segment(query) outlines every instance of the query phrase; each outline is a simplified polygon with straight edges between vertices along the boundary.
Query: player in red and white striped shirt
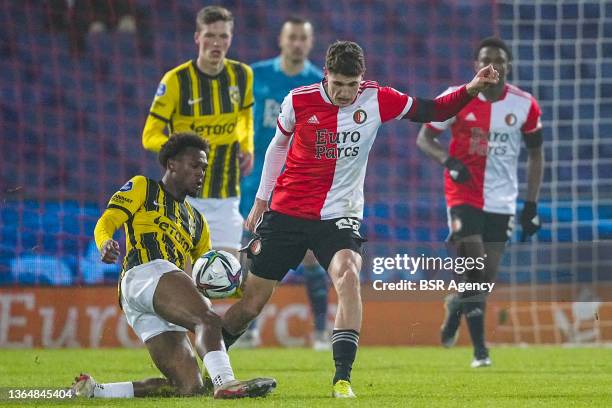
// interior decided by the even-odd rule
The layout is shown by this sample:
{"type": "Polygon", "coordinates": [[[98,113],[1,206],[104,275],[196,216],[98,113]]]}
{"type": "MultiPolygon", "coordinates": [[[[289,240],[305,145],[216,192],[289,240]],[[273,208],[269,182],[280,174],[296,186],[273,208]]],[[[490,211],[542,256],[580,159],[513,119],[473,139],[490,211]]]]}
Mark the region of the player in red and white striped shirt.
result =
{"type": "MultiPolygon", "coordinates": [[[[528,154],[527,169],[528,185],[524,208],[520,219],[524,239],[536,233],[540,227],[536,205],[543,172],[543,161],[540,109],[537,102],[533,96],[506,82],[506,74],[510,71],[512,55],[504,42],[496,38],[486,38],[475,49],[475,67],[477,71],[491,63],[500,74],[500,83],[484,90],[453,117],[443,122],[432,122],[423,126],[416,142],[422,150],[445,167],[445,190],[452,241],[457,244],[458,255],[465,257],[486,257],[484,271],[473,270],[466,273],[465,279],[472,282],[494,282],[502,255],[513,228],[518,192],[517,169],[521,143],[525,143],[528,154]],[[436,138],[441,132],[450,128],[452,136],[448,152],[440,144],[436,138]]],[[[462,313],[466,318],[474,347],[474,360],[471,367],[489,366],[491,362],[484,340],[484,327],[485,295],[478,293],[464,292],[460,295],[451,295],[446,300],[447,315],[441,333],[443,346],[454,345],[462,313]]],[[[452,86],[443,95],[456,89],[452,86]]]]}
{"type": "Polygon", "coordinates": [[[327,51],[325,78],[322,82],[292,90],[282,103],[276,134],[267,151],[261,181],[255,202],[245,225],[259,236],[248,246],[253,264],[243,298],[229,309],[224,318],[224,337],[228,346],[245,330],[251,319],[257,316],[271,295],[276,285],[288,271],[300,263],[307,249],[311,249],[322,266],[328,271],[338,295],[338,309],[332,339],[332,346],[336,369],[333,392],[334,397],[354,397],[350,384],[350,372],[356,354],[362,315],[359,280],[361,265],[361,244],[364,240],[358,231],[363,213],[363,187],[368,155],[379,128],[386,121],[404,118],[419,122],[446,120],[453,116],[481,90],[498,81],[498,73],[491,67],[482,68],[470,83],[434,100],[415,98],[388,87],[383,87],[372,81],[364,81],[365,64],[362,49],[355,42],[335,42],[327,51]],[[266,211],[272,193],[270,211],[266,211]]]}

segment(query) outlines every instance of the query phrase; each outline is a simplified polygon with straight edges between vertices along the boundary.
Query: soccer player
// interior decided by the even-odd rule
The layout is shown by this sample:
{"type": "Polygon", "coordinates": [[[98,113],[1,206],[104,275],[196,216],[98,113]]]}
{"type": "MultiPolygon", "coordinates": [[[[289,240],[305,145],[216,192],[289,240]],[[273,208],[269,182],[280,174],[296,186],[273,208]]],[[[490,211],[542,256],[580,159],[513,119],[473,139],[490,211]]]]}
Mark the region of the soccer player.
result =
{"type": "Polygon", "coordinates": [[[355,397],[349,380],[357,349],[362,316],[359,277],[362,260],[360,252],[364,239],[359,232],[363,211],[363,187],[368,155],[379,127],[388,120],[404,118],[419,122],[440,121],[452,117],[482,89],[497,82],[497,72],[490,66],[481,69],[471,82],[448,94],[434,100],[415,98],[389,87],[383,87],[372,81],[364,81],[365,63],[362,49],[358,44],[348,41],[338,41],[329,47],[326,54],[325,79],[321,82],[291,90],[282,103],[275,135],[267,150],[260,184],[254,204],[245,225],[257,234],[248,247],[253,262],[252,269],[243,297],[228,310],[223,318],[223,335],[229,347],[260,312],[270,297],[276,285],[290,269],[298,265],[308,249],[312,250],[319,262],[328,272],[338,295],[338,307],[332,338],[332,349],[336,370],[333,380],[332,396],[340,398],[355,397]],[[269,209],[267,204],[273,190],[272,200],[269,209]]]}
{"type": "MultiPolygon", "coordinates": [[[[261,175],[266,150],[275,133],[277,116],[283,99],[292,89],[319,81],[323,78],[323,73],[307,59],[313,45],[313,28],[311,22],[294,16],[284,22],[279,37],[280,55],[274,58],[257,62],[252,65],[254,77],[255,119],[255,161],[252,173],[241,180],[241,214],[247,216],[255,197],[261,175]]],[[[329,350],[331,346],[329,335],[327,331],[328,287],[326,272],[317,262],[312,252],[308,251],[301,265],[296,272],[303,273],[314,319],[315,332],[313,338],[313,349],[318,350],[329,350]]],[[[242,345],[253,346],[258,344],[259,334],[254,321],[247,332],[238,340],[242,345]]]]}
{"type": "Polygon", "coordinates": [[[243,63],[225,58],[232,41],[233,16],[227,9],[217,6],[208,6],[198,12],[194,37],[198,50],[198,58],[186,62],[167,72],[163,77],[159,85],[143,130],[142,141],[146,149],[156,152],[168,140],[164,131],[166,127],[170,132],[193,131],[210,142],[211,150],[209,156],[210,166],[205,176],[198,198],[190,198],[190,204],[208,216],[214,248],[226,250],[236,256],[240,248],[243,228],[243,219],[239,211],[239,176],[251,172],[253,156],[253,123],[252,116],[253,94],[253,76],[251,68],[243,63]]]}
{"type": "MultiPolygon", "coordinates": [[[[513,230],[518,192],[517,165],[522,139],[527,148],[527,192],[520,220],[524,240],[541,229],[537,211],[537,202],[543,171],[543,164],[541,112],[537,102],[532,95],[506,82],[506,77],[511,68],[512,55],[505,42],[496,38],[485,38],[475,49],[474,66],[477,71],[491,64],[499,73],[499,83],[485,89],[453,117],[443,122],[434,122],[424,125],[419,132],[417,143],[422,150],[445,167],[445,193],[449,216],[450,240],[456,245],[457,255],[464,257],[485,257],[485,268],[481,271],[476,269],[466,272],[464,279],[470,282],[494,282],[505,246],[513,230]],[[452,136],[448,152],[438,143],[437,136],[450,127],[452,136]]],[[[484,327],[486,296],[482,293],[466,291],[459,295],[450,295],[446,300],[446,317],[440,334],[443,346],[450,347],[455,343],[462,314],[465,315],[474,348],[473,368],[491,366],[491,360],[485,344],[484,327]]],[[[446,92],[453,92],[457,87],[451,87],[446,92]]]]}
{"type": "Polygon", "coordinates": [[[187,331],[195,333],[195,347],[210,375],[214,388],[214,397],[223,399],[264,396],[276,386],[274,379],[236,380],[221,336],[221,319],[213,310],[209,301],[198,292],[190,276],[184,271],[190,267],[191,262],[210,249],[211,243],[207,223],[204,217],[185,200],[186,196],[196,194],[202,185],[207,167],[208,143],[194,133],[180,133],[170,137],[160,150],[159,160],[165,170],[162,180],[157,181],[140,176],[133,177],[111,197],[106,210],[96,224],[94,235],[104,263],[116,263],[120,253],[118,242],[112,239],[115,231],[125,223],[126,251],[119,287],[119,299],[128,323],[146,346],[154,363],[165,377],[132,382],[98,384],[88,374],[80,374],[73,386],[76,395],[97,398],[124,398],[166,395],[184,396],[201,394],[205,391],[202,378],[187,331]]]}

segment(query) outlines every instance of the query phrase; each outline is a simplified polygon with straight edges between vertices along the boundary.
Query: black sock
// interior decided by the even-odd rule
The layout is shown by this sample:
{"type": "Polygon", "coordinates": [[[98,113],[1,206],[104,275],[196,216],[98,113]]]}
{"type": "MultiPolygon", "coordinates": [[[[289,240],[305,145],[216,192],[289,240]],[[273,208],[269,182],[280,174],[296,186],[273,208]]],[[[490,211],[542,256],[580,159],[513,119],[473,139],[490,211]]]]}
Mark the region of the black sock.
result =
{"type": "Polygon", "coordinates": [[[239,333],[235,335],[230,333],[224,328],[222,328],[222,335],[227,351],[231,347],[246,330],[239,333]]]}
{"type": "Polygon", "coordinates": [[[345,380],[350,382],[350,377],[353,363],[355,359],[358,346],[359,334],[356,330],[340,330],[334,329],[332,336],[332,347],[336,370],[335,375],[333,380],[333,384],[340,380],[345,380]]]}
{"type": "Polygon", "coordinates": [[[474,356],[478,359],[483,359],[488,357],[488,351],[485,344],[484,324],[486,301],[484,294],[471,292],[472,296],[464,297],[463,301],[462,310],[467,322],[474,349],[474,356]]]}

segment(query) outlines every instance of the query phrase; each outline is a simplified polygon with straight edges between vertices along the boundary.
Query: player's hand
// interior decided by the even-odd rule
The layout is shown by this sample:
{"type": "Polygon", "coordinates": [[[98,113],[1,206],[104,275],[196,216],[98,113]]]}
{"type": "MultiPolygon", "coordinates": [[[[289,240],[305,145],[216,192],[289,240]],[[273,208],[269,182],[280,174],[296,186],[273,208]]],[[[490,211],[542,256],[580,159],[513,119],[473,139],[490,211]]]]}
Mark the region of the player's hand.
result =
{"type": "Polygon", "coordinates": [[[521,242],[525,242],[528,238],[535,234],[537,231],[541,229],[541,223],[537,211],[537,203],[528,201],[524,203],[523,210],[520,217],[521,226],[522,226],[521,242]]]}
{"type": "Polygon", "coordinates": [[[445,160],[444,165],[449,171],[449,175],[454,182],[459,183],[464,183],[468,181],[471,177],[470,173],[467,167],[458,159],[454,157],[450,156],[445,160]]]}
{"type": "Polygon", "coordinates": [[[239,155],[239,164],[241,176],[248,176],[251,172],[253,168],[253,153],[245,152],[240,152],[239,155]]]}
{"type": "Polygon", "coordinates": [[[251,232],[255,233],[256,226],[259,220],[262,216],[264,212],[268,210],[268,202],[262,199],[256,198],[252,208],[244,224],[245,228],[251,232]]]}
{"type": "Polygon", "coordinates": [[[118,259],[120,252],[119,243],[112,239],[110,239],[103,243],[100,249],[101,257],[102,262],[109,264],[115,263],[118,259]]]}
{"type": "Polygon", "coordinates": [[[476,75],[471,82],[466,85],[466,89],[470,95],[474,96],[483,90],[498,83],[499,81],[499,72],[490,64],[478,71],[476,75]]]}

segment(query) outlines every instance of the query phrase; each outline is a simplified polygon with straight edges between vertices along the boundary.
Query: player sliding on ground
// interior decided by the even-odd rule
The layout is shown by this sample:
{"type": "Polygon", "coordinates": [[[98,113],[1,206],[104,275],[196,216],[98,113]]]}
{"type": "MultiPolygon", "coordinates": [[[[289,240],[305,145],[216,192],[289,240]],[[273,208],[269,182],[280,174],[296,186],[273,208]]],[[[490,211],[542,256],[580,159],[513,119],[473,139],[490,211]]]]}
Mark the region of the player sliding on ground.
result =
{"type": "Polygon", "coordinates": [[[276,382],[272,379],[260,378],[247,381],[236,381],[221,335],[221,319],[212,309],[210,302],[199,293],[189,275],[184,272],[186,266],[210,249],[211,244],[208,226],[204,217],[185,200],[186,196],[196,196],[201,186],[207,166],[208,143],[194,133],[183,133],[172,136],[160,149],[159,160],[165,170],[162,180],[156,181],[140,176],[134,177],[112,196],[106,210],[95,227],[95,238],[104,263],[115,263],[119,256],[119,245],[112,237],[116,230],[124,224],[126,231],[126,252],[120,282],[120,304],[132,329],[145,344],[153,361],[165,378],[152,378],[141,381],[103,384],[98,384],[87,373],[78,376],[72,390],[79,396],[101,398],[161,396],[186,396],[204,394],[205,387],[187,331],[195,333],[195,348],[210,376],[214,387],[214,397],[223,399],[264,396],[274,389],[276,382]]]}
{"type": "Polygon", "coordinates": [[[253,207],[246,222],[246,227],[258,235],[248,247],[253,264],[243,298],[229,309],[223,319],[224,338],[228,347],[244,332],[250,321],[258,315],[270,297],[278,281],[282,280],[287,271],[300,263],[308,249],[312,250],[319,262],[328,272],[338,295],[338,308],[332,338],[332,349],[336,368],[332,396],[340,398],[355,397],[349,381],[357,350],[362,317],[359,276],[362,262],[361,247],[364,238],[358,233],[363,214],[363,187],[368,155],[381,123],[403,118],[418,122],[447,119],[453,116],[484,88],[498,82],[498,72],[490,66],[482,68],[470,83],[445,96],[432,100],[411,97],[392,88],[379,86],[376,82],[363,80],[365,65],[362,48],[354,42],[338,41],[330,46],[326,54],[325,78],[322,82],[292,90],[282,103],[275,136],[267,149],[262,177],[253,207]],[[273,191],[270,210],[267,203],[273,191]]]}

